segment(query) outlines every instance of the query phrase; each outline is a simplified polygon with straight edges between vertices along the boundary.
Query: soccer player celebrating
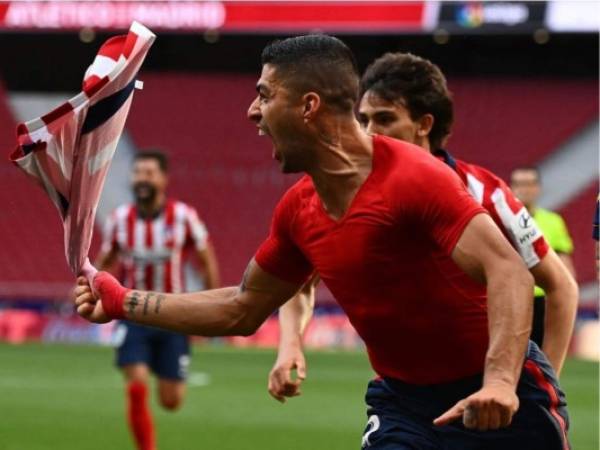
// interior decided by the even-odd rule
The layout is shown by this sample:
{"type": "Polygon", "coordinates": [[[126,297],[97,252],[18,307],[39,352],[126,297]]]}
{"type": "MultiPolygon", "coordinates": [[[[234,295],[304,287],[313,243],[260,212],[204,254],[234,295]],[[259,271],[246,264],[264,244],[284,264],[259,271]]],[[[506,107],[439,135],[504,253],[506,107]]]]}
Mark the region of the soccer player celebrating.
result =
{"type": "MultiPolygon", "coordinates": [[[[430,61],[408,53],[389,53],[375,60],[365,71],[360,86],[359,120],[368,133],[385,135],[416,144],[447,164],[458,174],[474,199],[484,207],[518,252],[534,277],[537,284],[546,290],[548,306],[544,321],[544,310],[539,308],[540,302],[535,300],[532,339],[541,346],[544,327],[547,335],[542,347],[556,372],[560,373],[568,348],[575,320],[578,297],[578,290],[575,281],[554,251],[550,249],[534,220],[530,220],[529,212],[502,180],[484,168],[457,160],[442,148],[450,133],[453,120],[453,102],[444,76],[438,67],[430,61]]],[[[312,314],[314,286],[309,285],[280,309],[280,341],[278,358],[269,376],[269,392],[280,401],[299,394],[300,385],[306,375],[306,366],[302,348],[302,333],[312,314]],[[293,379],[290,372],[297,369],[297,378],[293,379]]],[[[555,241],[566,242],[555,232],[549,236],[550,246],[560,253],[562,247],[552,245],[555,241]]],[[[531,181],[531,173],[517,174],[518,181],[531,181]]]]}
{"type": "MultiPolygon", "coordinates": [[[[124,275],[124,285],[132,289],[157,290],[169,293],[181,293],[184,289],[182,252],[189,246],[193,248],[204,271],[204,283],[209,290],[218,287],[218,266],[206,229],[193,207],[166,197],[168,162],[166,155],[158,150],[137,152],[133,166],[132,183],[135,203],[121,206],[110,216],[106,224],[104,242],[97,266],[102,270],[114,268],[120,261],[124,275]]],[[[160,403],[166,410],[176,410],[181,405],[185,392],[185,380],[189,359],[189,340],[187,336],[179,333],[152,328],[124,320],[117,329],[117,337],[122,339],[117,351],[117,365],[123,372],[127,385],[128,415],[129,424],[138,449],[143,450],[152,450],[156,448],[154,428],[148,403],[147,384],[150,371],[158,377],[158,390],[160,403]]]]}
{"type": "Polygon", "coordinates": [[[91,288],[85,278],[79,277],[76,302],[79,314],[95,323],[124,318],[143,324],[199,335],[252,334],[271,313],[297,293],[315,270],[333,293],[366,344],[371,364],[379,377],[370,383],[367,398],[370,420],[362,445],[373,448],[466,449],[526,448],[531,449],[567,448],[565,401],[548,362],[535,344],[530,343],[533,280],[524,263],[480,205],[472,199],[457,175],[449,167],[410,144],[379,135],[371,136],[362,130],[353,113],[358,90],[358,72],[352,53],[340,40],[325,35],[296,37],[272,43],[262,53],[263,70],[257,85],[258,95],[247,112],[262,133],[270,137],[274,145],[274,155],[284,173],[303,172],[307,174],[282,197],[275,211],[270,234],[250,262],[239,287],[184,294],[164,294],[126,289],[105,271],[95,276],[91,288]]]}

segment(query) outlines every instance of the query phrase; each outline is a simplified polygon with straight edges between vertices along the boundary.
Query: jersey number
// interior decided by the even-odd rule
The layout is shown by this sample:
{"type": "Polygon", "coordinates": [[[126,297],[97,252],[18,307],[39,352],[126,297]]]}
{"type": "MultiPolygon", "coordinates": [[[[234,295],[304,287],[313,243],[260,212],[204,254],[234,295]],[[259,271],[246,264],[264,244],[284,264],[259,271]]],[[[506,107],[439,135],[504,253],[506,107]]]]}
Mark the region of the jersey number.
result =
{"type": "Polygon", "coordinates": [[[371,434],[378,430],[380,427],[380,418],[376,415],[371,415],[368,419],[367,425],[367,429],[365,433],[362,438],[362,448],[369,447],[371,444],[369,440],[371,434]]]}

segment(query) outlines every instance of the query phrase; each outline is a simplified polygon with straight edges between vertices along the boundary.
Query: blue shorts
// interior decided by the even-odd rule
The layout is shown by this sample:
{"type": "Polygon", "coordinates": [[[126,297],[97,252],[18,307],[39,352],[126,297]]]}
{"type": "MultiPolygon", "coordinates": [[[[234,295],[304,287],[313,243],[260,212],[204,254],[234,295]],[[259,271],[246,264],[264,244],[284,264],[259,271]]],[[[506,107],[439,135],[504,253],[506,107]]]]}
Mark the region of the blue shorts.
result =
{"type": "Polygon", "coordinates": [[[125,321],[121,321],[118,325],[115,333],[117,342],[121,342],[117,350],[116,363],[118,367],[140,363],[146,364],[159,378],[175,380],[184,380],[187,376],[187,371],[190,359],[190,349],[189,338],[185,335],[136,324],[125,321]]]}
{"type": "Polygon", "coordinates": [[[520,406],[509,427],[497,430],[477,431],[465,429],[460,420],[445,426],[437,427],[432,424],[433,419],[439,416],[460,400],[479,390],[482,384],[482,376],[477,376],[450,383],[430,386],[417,386],[390,379],[381,379],[370,381],[366,396],[368,422],[362,440],[362,449],[374,450],[570,450],[567,435],[569,424],[564,393],[560,390],[554,373],[547,360],[535,343],[530,342],[527,357],[517,389],[520,406]]]}

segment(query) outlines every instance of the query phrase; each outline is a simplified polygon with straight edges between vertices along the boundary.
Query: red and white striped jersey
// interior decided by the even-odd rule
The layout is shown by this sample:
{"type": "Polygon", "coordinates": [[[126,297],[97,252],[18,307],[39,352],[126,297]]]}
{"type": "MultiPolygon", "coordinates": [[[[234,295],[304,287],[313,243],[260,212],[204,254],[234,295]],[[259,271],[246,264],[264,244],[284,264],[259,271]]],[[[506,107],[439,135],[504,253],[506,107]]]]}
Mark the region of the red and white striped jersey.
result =
{"type": "Polygon", "coordinates": [[[157,216],[149,218],[140,217],[134,204],[123,205],[115,210],[106,221],[104,233],[103,252],[108,252],[116,248],[119,252],[124,270],[123,284],[127,287],[136,289],[178,293],[184,291],[183,268],[182,259],[184,251],[189,245],[199,251],[206,249],[209,235],[204,224],[199,218],[194,208],[180,201],[168,200],[163,209],[157,216]]]}
{"type": "Polygon", "coordinates": [[[471,195],[487,210],[492,218],[522,257],[528,268],[532,268],[540,262],[549,250],[549,246],[540,229],[523,204],[518,199],[503,180],[488,170],[476,165],[455,159],[447,151],[439,150],[433,154],[453,168],[463,181],[471,195]]]}

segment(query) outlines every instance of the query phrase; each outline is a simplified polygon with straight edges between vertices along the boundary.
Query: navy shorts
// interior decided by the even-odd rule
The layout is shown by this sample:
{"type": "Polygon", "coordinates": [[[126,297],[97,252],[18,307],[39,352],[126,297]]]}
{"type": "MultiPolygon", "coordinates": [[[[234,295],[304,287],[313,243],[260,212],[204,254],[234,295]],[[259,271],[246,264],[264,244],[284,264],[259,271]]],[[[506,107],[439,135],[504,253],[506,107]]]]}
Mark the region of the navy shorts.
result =
{"type": "Polygon", "coordinates": [[[140,363],[146,364],[159,378],[175,380],[184,380],[187,376],[187,371],[190,359],[190,349],[189,338],[185,335],[127,322],[122,320],[117,326],[115,338],[118,345],[116,363],[118,367],[140,363]]]}
{"type": "Polygon", "coordinates": [[[553,370],[535,342],[530,342],[527,357],[517,389],[520,406],[509,427],[497,430],[479,431],[466,429],[460,420],[442,427],[437,427],[432,424],[433,419],[439,416],[460,400],[479,390],[482,384],[482,376],[477,376],[451,383],[429,386],[410,385],[397,380],[381,379],[370,381],[366,396],[368,422],[362,440],[362,449],[374,450],[570,450],[567,435],[569,424],[564,393],[560,390],[553,370]]]}

